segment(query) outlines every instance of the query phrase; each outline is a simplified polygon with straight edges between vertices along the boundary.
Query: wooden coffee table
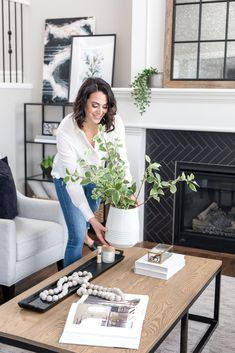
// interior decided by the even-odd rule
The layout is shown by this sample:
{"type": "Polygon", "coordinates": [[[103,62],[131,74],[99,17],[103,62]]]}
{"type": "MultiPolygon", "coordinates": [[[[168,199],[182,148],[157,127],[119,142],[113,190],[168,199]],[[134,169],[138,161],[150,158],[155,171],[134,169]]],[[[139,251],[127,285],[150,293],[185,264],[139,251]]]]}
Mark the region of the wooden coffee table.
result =
{"type": "MultiPolygon", "coordinates": [[[[137,247],[124,250],[125,259],[92,281],[106,287],[120,287],[125,293],[149,294],[149,302],[143,327],[139,350],[132,350],[138,353],[154,352],[181,319],[181,339],[178,351],[182,353],[187,353],[188,329],[188,318],[210,324],[208,329],[193,352],[199,353],[218,324],[220,293],[221,261],[190,256],[186,256],[186,266],[167,281],[137,275],[132,272],[135,260],[142,256],[148,250],[137,247]],[[213,279],[216,278],[215,287],[214,317],[210,318],[188,314],[189,310],[192,305],[213,279]]],[[[26,291],[0,307],[0,342],[37,352],[48,353],[56,352],[67,353],[123,353],[133,351],[129,349],[62,344],[58,343],[60,337],[62,333],[69,309],[72,303],[78,300],[77,294],[72,295],[45,313],[39,313],[20,308],[18,302],[39,290],[64,275],[72,271],[95,255],[90,253],[89,255],[26,291]]]]}

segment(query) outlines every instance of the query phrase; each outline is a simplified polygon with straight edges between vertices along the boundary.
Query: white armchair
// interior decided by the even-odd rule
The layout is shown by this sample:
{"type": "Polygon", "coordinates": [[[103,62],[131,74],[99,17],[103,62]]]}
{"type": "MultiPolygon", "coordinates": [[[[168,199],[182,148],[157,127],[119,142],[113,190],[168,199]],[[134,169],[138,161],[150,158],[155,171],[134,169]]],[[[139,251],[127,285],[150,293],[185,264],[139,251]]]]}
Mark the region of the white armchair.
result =
{"type": "Polygon", "coordinates": [[[15,296],[15,284],[22,279],[51,264],[57,262],[58,269],[63,268],[63,260],[65,247],[67,240],[67,232],[60,206],[58,201],[36,199],[27,197],[18,192],[17,193],[18,216],[12,220],[4,219],[0,219],[0,285],[2,285],[4,299],[7,300],[15,296]]]}

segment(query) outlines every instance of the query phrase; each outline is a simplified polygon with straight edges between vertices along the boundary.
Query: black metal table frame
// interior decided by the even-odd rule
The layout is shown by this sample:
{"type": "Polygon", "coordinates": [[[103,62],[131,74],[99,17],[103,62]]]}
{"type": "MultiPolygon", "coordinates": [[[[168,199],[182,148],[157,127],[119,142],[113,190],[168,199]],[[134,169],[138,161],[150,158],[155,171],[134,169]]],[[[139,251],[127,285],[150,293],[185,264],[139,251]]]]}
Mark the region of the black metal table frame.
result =
{"type": "Polygon", "coordinates": [[[187,353],[188,345],[188,320],[191,320],[203,323],[209,325],[209,326],[192,352],[193,353],[200,353],[203,349],[208,341],[210,337],[215,330],[218,325],[219,321],[220,296],[221,277],[222,266],[215,274],[204,286],[198,294],[174,323],[148,353],[154,353],[155,351],[161,344],[170,333],[180,320],[181,321],[180,344],[180,349],[179,353],[187,353]],[[214,304],[214,308],[213,317],[211,318],[203,316],[191,314],[190,315],[189,310],[195,302],[208,286],[215,278],[214,304]]]}
{"type": "MultiPolygon", "coordinates": [[[[188,320],[192,320],[210,325],[194,349],[192,353],[200,353],[203,349],[212,334],[218,325],[219,319],[220,296],[221,276],[221,267],[217,272],[205,285],[185,310],[178,318],[174,323],[148,353],[154,353],[155,351],[161,344],[173,329],[180,320],[181,322],[180,352],[181,353],[187,353],[188,339],[188,320]],[[189,310],[198,298],[204,291],[212,281],[215,277],[214,309],[213,318],[198,315],[190,314],[189,310]]],[[[8,345],[27,350],[38,353],[58,353],[58,350],[51,350],[46,348],[40,347],[24,342],[5,337],[0,337],[0,342],[8,345]]]]}

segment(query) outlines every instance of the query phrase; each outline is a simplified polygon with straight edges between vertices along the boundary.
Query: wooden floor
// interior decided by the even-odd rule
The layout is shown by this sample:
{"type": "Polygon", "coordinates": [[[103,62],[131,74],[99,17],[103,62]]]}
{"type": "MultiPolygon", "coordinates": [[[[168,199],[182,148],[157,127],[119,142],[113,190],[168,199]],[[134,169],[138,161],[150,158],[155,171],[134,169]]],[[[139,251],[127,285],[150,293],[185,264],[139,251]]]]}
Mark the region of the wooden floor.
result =
{"type": "MultiPolygon", "coordinates": [[[[174,252],[190,255],[202,257],[218,259],[223,261],[223,269],[222,273],[228,276],[235,277],[235,254],[221,253],[204,250],[184,247],[174,246],[174,252]]],[[[57,267],[55,263],[21,281],[16,285],[16,294],[19,294],[41,281],[48,277],[57,272],[57,267]]],[[[141,247],[151,248],[156,244],[149,242],[144,242],[137,245],[141,247]]],[[[88,247],[84,246],[83,255],[89,253],[90,251],[88,247]]],[[[3,302],[2,292],[0,288],[0,304],[4,303],[3,302]]]]}

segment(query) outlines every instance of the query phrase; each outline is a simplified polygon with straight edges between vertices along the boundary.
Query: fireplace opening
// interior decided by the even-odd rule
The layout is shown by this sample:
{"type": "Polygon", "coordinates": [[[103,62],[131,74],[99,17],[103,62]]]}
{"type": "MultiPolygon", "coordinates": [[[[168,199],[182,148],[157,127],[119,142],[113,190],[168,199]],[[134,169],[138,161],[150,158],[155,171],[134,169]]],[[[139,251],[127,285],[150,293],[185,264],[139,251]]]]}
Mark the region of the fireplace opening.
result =
{"type": "Polygon", "coordinates": [[[187,188],[184,183],[181,184],[175,196],[174,209],[174,244],[179,245],[193,247],[222,252],[235,253],[235,166],[229,166],[181,162],[176,162],[176,176],[182,172],[189,173],[193,173],[197,182],[199,187],[197,192],[193,192],[187,188]]]}

